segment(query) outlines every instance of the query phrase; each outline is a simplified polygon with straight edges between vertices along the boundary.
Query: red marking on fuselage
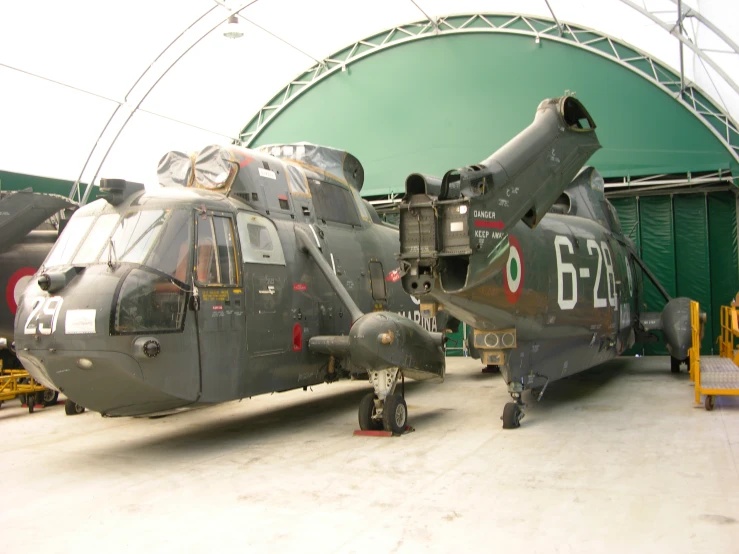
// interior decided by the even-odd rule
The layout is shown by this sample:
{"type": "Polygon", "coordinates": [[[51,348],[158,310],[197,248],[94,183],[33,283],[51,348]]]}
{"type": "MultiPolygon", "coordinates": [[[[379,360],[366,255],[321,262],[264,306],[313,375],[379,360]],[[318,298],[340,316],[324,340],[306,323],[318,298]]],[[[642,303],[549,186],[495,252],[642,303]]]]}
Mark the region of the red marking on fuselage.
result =
{"type": "Polygon", "coordinates": [[[385,279],[388,282],[396,282],[400,280],[401,278],[400,270],[401,269],[397,268],[389,272],[385,279]]]}
{"type": "Polygon", "coordinates": [[[239,163],[239,167],[242,168],[251,163],[254,160],[251,157],[243,154],[240,155],[239,163]]]}
{"type": "Polygon", "coordinates": [[[8,281],[6,289],[6,302],[12,314],[15,315],[17,310],[17,305],[15,301],[15,288],[19,281],[24,277],[35,275],[36,269],[29,267],[24,267],[12,274],[8,281]]]}
{"type": "Polygon", "coordinates": [[[500,221],[493,221],[475,220],[475,227],[500,229],[501,231],[505,226],[504,222],[500,221]]]}
{"type": "Polygon", "coordinates": [[[301,283],[294,283],[293,286],[293,290],[296,291],[307,291],[307,284],[301,283]]]}

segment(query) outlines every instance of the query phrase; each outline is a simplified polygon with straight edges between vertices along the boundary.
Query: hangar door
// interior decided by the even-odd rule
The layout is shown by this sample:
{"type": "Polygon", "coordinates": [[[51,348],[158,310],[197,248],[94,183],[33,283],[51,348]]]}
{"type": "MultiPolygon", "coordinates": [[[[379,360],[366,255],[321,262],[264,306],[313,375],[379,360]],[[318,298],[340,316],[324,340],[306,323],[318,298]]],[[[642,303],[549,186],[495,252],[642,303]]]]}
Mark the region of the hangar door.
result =
{"type": "MultiPolygon", "coordinates": [[[[739,262],[737,250],[737,200],[733,192],[721,192],[618,198],[610,199],[618,212],[624,232],[631,235],[643,260],[672,297],[687,296],[700,303],[701,310],[706,312],[707,318],[701,349],[701,354],[718,354],[717,338],[720,334],[720,306],[729,304],[739,291],[739,262]]],[[[661,311],[665,303],[658,291],[645,276],[644,281],[644,296],[648,311],[661,311]]],[[[648,355],[667,355],[663,342],[638,345],[630,352],[648,355]]]]}

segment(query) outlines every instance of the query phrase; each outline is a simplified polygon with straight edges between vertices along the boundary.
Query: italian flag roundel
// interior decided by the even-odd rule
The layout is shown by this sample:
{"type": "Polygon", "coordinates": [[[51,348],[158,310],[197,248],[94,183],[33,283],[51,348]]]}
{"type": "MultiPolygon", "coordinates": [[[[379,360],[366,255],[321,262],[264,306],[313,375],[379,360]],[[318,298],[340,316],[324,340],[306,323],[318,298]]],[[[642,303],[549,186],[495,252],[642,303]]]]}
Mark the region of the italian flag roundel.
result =
{"type": "Polygon", "coordinates": [[[514,236],[509,235],[509,257],[505,268],[504,281],[505,293],[508,301],[512,304],[517,302],[523,289],[524,283],[524,269],[523,256],[519,242],[514,236]]]}

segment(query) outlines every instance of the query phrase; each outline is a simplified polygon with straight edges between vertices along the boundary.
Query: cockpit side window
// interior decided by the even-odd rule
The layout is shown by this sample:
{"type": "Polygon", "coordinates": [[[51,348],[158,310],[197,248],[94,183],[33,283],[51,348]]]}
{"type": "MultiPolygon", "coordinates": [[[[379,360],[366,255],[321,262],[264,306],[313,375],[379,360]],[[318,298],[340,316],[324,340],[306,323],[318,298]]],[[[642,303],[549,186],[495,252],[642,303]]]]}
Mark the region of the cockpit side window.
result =
{"type": "Polygon", "coordinates": [[[235,244],[232,220],[227,217],[214,216],[213,220],[216,239],[218,264],[220,276],[220,284],[225,285],[236,285],[238,278],[237,264],[235,253],[235,244]]]}
{"type": "Polygon", "coordinates": [[[199,220],[198,225],[197,255],[196,266],[196,279],[198,283],[207,284],[218,284],[219,280],[217,266],[214,235],[212,225],[212,219],[208,217],[199,220]]]}
{"type": "Polygon", "coordinates": [[[184,283],[189,283],[190,253],[192,220],[189,210],[175,210],[169,218],[160,239],[155,246],[146,261],[146,265],[172,276],[184,283]]]}
{"type": "Polygon", "coordinates": [[[204,219],[200,219],[198,223],[198,242],[196,266],[196,279],[199,284],[233,286],[238,283],[238,271],[236,258],[234,232],[231,218],[222,216],[209,216],[204,219]]]}

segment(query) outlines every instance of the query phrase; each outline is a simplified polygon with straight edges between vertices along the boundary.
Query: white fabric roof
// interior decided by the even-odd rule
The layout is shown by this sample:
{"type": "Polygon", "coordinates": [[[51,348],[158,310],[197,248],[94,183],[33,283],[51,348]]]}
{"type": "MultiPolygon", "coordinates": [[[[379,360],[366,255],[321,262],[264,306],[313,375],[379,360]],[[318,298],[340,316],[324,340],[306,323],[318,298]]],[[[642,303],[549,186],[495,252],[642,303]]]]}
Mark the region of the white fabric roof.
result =
{"type": "MultiPolygon", "coordinates": [[[[377,0],[370,2],[339,0],[289,0],[227,1],[231,10],[247,6],[241,12],[244,37],[228,40],[221,34],[230,10],[212,0],[132,0],[117,4],[95,0],[38,0],[34,2],[3,2],[0,12],[0,170],[76,180],[91,149],[118,103],[123,104],[103,138],[82,181],[92,178],[107,147],[126,118],[141,103],[113,147],[99,175],[154,183],[157,160],[168,150],[198,150],[209,143],[229,143],[256,112],[286,83],[319,61],[351,43],[397,25],[453,13],[519,13],[552,18],[546,0],[495,1],[491,0],[377,0]],[[194,22],[136,86],[137,79],[172,41],[194,22]],[[173,62],[182,56],[146,97],[148,90],[173,62]]],[[[624,0],[548,0],[556,19],[588,27],[623,40],[679,71],[679,39],[624,0]]],[[[685,74],[735,121],[739,121],[739,94],[729,82],[739,83],[739,54],[708,27],[692,17],[685,21],[685,36],[721,69],[717,72],[688,47],[684,48],[685,74]]],[[[734,42],[739,44],[739,3],[734,0],[691,0],[682,3],[710,21],[734,42]]],[[[673,27],[677,18],[676,0],[628,0],[673,27]]]]}

